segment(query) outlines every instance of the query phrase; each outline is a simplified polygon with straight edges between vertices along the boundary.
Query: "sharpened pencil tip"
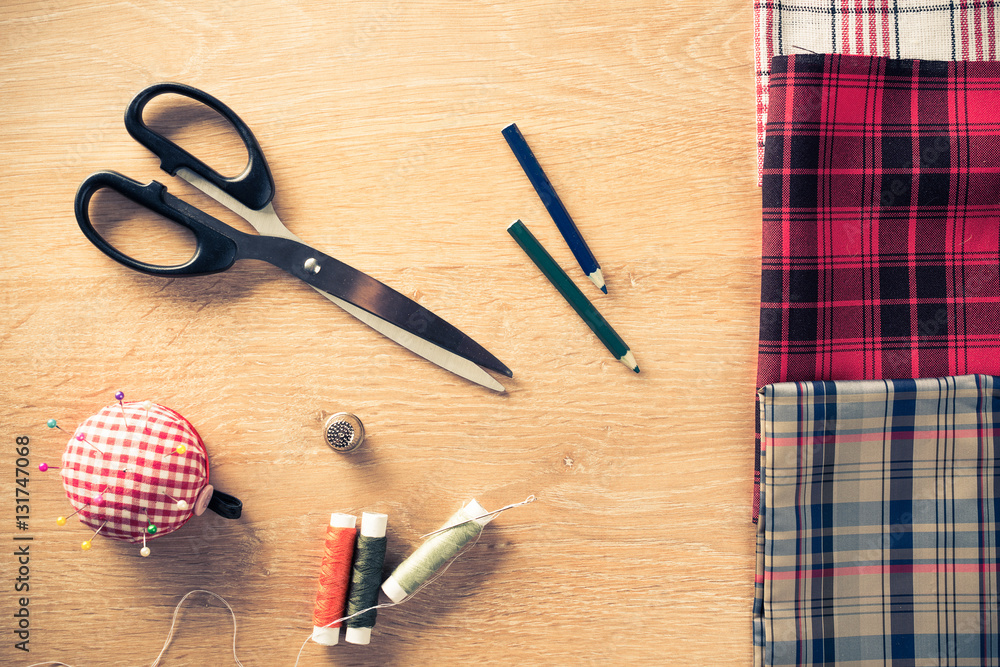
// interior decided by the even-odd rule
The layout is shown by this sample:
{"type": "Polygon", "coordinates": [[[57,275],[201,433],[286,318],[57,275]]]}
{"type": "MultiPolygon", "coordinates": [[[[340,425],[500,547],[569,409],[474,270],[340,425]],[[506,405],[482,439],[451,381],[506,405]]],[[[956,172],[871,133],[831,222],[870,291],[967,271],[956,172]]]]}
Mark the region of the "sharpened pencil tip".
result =
{"type": "Polygon", "coordinates": [[[635,373],[639,373],[639,368],[634,356],[629,349],[619,360],[627,367],[635,372],[635,373]]]}
{"type": "Polygon", "coordinates": [[[608,293],[605,281],[603,277],[602,270],[598,267],[596,270],[586,276],[605,294],[608,293]]]}

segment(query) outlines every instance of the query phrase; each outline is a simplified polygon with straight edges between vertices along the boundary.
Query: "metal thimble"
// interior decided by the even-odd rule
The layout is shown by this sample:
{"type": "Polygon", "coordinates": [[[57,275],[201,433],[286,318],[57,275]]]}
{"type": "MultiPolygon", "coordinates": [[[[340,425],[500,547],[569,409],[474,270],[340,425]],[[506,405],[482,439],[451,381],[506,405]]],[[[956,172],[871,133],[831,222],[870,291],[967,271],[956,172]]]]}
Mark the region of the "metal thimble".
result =
{"type": "Polygon", "coordinates": [[[325,423],[323,432],[326,443],[334,450],[340,452],[349,452],[359,447],[364,442],[364,426],[358,417],[350,413],[340,412],[330,416],[325,423]]]}

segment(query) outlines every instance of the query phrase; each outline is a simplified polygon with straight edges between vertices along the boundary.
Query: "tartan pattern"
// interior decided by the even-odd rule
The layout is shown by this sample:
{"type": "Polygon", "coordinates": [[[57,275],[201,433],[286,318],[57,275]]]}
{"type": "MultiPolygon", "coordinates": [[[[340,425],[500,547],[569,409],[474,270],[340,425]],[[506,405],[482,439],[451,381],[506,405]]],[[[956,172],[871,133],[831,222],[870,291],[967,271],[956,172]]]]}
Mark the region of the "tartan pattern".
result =
{"type": "Polygon", "coordinates": [[[772,95],[763,181],[763,232],[761,302],[757,387],[784,381],[936,377],[974,373],[1000,374],[1000,62],[965,63],[895,60],[857,56],[808,56],[775,57],[771,82],[772,95]]]}
{"type": "Polygon", "coordinates": [[[149,521],[157,526],[157,533],[145,537],[152,539],[176,530],[191,518],[198,494],[208,482],[209,469],[206,448],[194,427],[178,413],[166,407],[153,404],[147,412],[140,401],[109,405],[82,423],[71,438],[63,455],[61,475],[65,491],[80,521],[95,531],[104,523],[100,535],[136,542],[141,542],[149,521]],[[186,448],[185,454],[169,453],[182,443],[186,448]],[[188,502],[189,508],[181,511],[174,500],[188,502]],[[96,505],[90,501],[100,492],[104,502],[96,505]],[[77,441],[77,434],[83,434],[85,442],[77,441]],[[104,455],[90,446],[88,442],[103,451],[104,455]]]}
{"type": "Polygon", "coordinates": [[[759,391],[764,444],[764,490],[759,533],[764,537],[759,566],[755,665],[1000,665],[1000,606],[997,566],[1000,539],[996,524],[1000,509],[1000,471],[996,441],[1000,433],[1000,386],[994,376],[971,376],[913,380],[777,383],[759,391]]]}
{"type": "Polygon", "coordinates": [[[892,57],[898,59],[964,60],[969,61],[996,60],[1000,33],[1000,9],[998,0],[754,0],[754,12],[758,180],[762,171],[769,101],[769,65],[773,57],[796,53],[835,53],[892,57]]]}

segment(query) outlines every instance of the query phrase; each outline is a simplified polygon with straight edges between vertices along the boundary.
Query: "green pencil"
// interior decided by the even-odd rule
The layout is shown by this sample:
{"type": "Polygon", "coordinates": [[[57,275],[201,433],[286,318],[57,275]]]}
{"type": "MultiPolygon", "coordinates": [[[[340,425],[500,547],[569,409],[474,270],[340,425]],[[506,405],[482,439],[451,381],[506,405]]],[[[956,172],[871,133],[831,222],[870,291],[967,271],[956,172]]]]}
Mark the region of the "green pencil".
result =
{"type": "Polygon", "coordinates": [[[546,277],[550,281],[614,356],[626,366],[638,374],[639,368],[630,349],[610,325],[520,220],[516,220],[506,229],[509,233],[546,277]]]}

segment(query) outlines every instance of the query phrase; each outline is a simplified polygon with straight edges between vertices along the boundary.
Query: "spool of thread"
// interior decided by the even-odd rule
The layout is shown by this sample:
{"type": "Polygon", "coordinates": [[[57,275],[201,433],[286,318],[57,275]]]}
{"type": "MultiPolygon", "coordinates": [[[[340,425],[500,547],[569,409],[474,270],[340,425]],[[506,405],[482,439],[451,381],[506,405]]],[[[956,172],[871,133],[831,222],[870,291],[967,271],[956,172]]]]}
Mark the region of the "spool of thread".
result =
{"type": "Polygon", "coordinates": [[[356,517],[352,515],[333,513],[327,531],[316,599],[313,616],[314,626],[312,640],[320,644],[330,646],[338,643],[340,623],[331,623],[343,617],[347,595],[356,535],[356,517]]]}
{"type": "Polygon", "coordinates": [[[376,622],[377,611],[373,608],[377,603],[379,585],[382,580],[382,571],[386,550],[387,541],[386,537],[387,515],[379,513],[366,513],[362,515],[361,526],[356,545],[346,615],[353,616],[346,621],[345,641],[354,644],[366,645],[370,643],[371,632],[376,622]]]}
{"type": "Polygon", "coordinates": [[[395,603],[399,603],[411,595],[433,576],[438,570],[454,557],[468,544],[479,536],[483,528],[495,515],[473,519],[487,512],[477,501],[472,500],[449,519],[438,533],[427,540],[411,555],[399,565],[382,585],[382,591],[395,603]]]}

